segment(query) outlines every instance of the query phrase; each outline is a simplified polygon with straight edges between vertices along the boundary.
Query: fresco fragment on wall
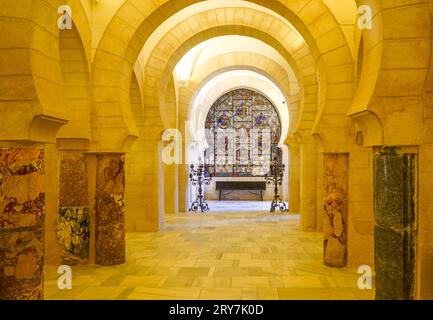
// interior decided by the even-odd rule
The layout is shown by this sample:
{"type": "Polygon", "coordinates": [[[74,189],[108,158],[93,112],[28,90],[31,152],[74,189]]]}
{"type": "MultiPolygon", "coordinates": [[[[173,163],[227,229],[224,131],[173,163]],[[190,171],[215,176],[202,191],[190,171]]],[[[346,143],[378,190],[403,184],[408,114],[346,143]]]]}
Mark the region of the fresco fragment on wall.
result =
{"type": "Polygon", "coordinates": [[[323,220],[324,242],[324,264],[333,267],[344,267],[347,263],[347,203],[349,168],[348,154],[324,154],[324,215],[323,220]]]}
{"type": "Polygon", "coordinates": [[[10,149],[0,149],[0,300],[10,300],[43,299],[43,294],[44,233],[45,209],[44,149],[28,149],[12,148],[10,149]]]}

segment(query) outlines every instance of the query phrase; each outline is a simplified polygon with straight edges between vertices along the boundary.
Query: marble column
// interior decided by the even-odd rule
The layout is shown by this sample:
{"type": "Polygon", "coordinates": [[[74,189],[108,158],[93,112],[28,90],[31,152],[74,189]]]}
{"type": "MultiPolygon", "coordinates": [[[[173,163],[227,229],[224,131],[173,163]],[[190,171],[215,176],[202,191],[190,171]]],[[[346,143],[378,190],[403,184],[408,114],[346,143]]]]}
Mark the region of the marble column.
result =
{"type": "Polygon", "coordinates": [[[97,157],[97,169],[96,192],[95,208],[96,224],[95,229],[96,263],[102,265],[115,265],[125,263],[125,203],[124,199],[125,185],[125,154],[112,154],[99,154],[97,157]]]}
{"type": "Polygon", "coordinates": [[[302,142],[300,148],[300,207],[301,225],[302,231],[311,232],[316,231],[317,225],[317,205],[316,201],[317,187],[317,145],[313,142],[302,142]]]}
{"type": "Polygon", "coordinates": [[[10,300],[43,299],[44,235],[45,213],[44,149],[26,149],[12,148],[10,149],[0,149],[0,300],[10,300]]]}
{"type": "Polygon", "coordinates": [[[89,256],[90,238],[90,216],[88,196],[88,188],[87,165],[86,159],[82,155],[75,153],[63,153],[60,158],[59,191],[59,210],[57,218],[57,238],[64,247],[62,258],[63,263],[69,265],[74,265],[79,263],[86,262],[89,256]]]}
{"type": "Polygon", "coordinates": [[[376,300],[405,300],[414,298],[415,263],[415,245],[416,229],[415,225],[416,191],[417,154],[404,154],[397,148],[387,147],[376,153],[374,157],[374,200],[375,222],[375,260],[376,282],[376,300]]]}
{"type": "Polygon", "coordinates": [[[336,154],[324,153],[324,164],[323,185],[324,189],[323,200],[323,221],[324,243],[324,264],[331,267],[345,267],[347,263],[347,224],[348,204],[349,154],[336,154]]]}

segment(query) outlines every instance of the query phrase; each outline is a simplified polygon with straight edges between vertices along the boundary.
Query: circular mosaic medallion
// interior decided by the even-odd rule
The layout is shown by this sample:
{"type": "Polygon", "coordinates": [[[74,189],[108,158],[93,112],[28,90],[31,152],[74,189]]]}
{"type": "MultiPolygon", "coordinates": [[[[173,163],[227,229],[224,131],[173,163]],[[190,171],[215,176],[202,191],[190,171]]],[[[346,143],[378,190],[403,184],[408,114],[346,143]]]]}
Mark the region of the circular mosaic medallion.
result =
{"type": "Polygon", "coordinates": [[[217,123],[218,127],[222,129],[226,129],[230,127],[231,123],[231,118],[228,116],[224,114],[217,119],[217,123]]]}

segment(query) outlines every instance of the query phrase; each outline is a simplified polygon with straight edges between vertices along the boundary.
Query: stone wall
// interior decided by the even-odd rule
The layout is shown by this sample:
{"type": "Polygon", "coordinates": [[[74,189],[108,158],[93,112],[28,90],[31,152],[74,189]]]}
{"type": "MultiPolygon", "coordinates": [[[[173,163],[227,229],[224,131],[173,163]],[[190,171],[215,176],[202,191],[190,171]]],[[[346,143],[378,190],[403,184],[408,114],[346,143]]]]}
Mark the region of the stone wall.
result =
{"type": "Polygon", "coordinates": [[[357,268],[362,265],[367,265],[374,269],[374,221],[373,198],[373,153],[371,149],[358,146],[354,146],[350,153],[349,168],[349,203],[348,246],[348,265],[352,267],[357,268]]]}

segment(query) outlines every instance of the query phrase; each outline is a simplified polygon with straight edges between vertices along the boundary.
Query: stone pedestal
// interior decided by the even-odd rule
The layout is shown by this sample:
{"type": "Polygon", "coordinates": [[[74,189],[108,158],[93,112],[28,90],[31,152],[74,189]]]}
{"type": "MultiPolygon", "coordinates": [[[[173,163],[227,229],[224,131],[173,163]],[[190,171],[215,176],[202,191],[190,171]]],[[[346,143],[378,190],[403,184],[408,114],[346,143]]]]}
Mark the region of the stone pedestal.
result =
{"type": "Polygon", "coordinates": [[[311,232],[316,231],[317,225],[317,205],[316,201],[317,187],[317,147],[315,143],[308,143],[302,142],[300,148],[300,200],[300,211],[302,231],[311,232]]]}
{"type": "Polygon", "coordinates": [[[44,235],[45,203],[44,158],[44,149],[18,149],[12,148],[7,150],[0,148],[0,300],[10,300],[43,299],[44,235]]]}
{"type": "Polygon", "coordinates": [[[324,244],[324,264],[331,267],[345,267],[347,263],[347,204],[349,168],[349,158],[348,154],[324,154],[324,189],[323,220],[324,244]]]}
{"type": "Polygon", "coordinates": [[[95,239],[96,251],[96,263],[102,265],[115,265],[125,263],[125,203],[124,199],[125,185],[125,156],[122,154],[101,154],[97,156],[97,171],[95,211],[96,219],[96,235],[95,239]]]}
{"type": "Polygon", "coordinates": [[[375,260],[376,282],[376,300],[391,300],[414,299],[415,241],[416,232],[415,227],[416,189],[416,174],[417,156],[413,154],[400,154],[398,148],[385,148],[374,155],[374,200],[375,222],[375,260]]]}

